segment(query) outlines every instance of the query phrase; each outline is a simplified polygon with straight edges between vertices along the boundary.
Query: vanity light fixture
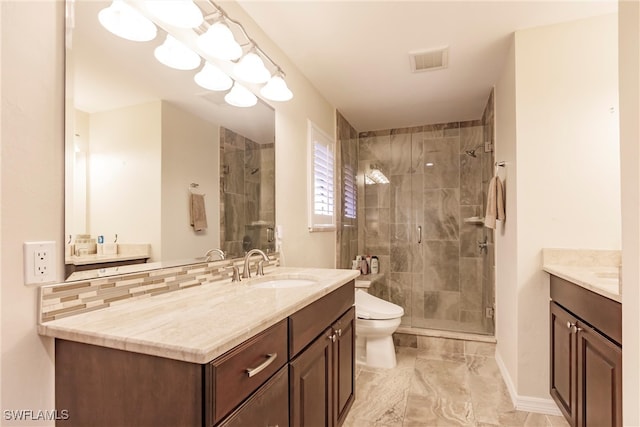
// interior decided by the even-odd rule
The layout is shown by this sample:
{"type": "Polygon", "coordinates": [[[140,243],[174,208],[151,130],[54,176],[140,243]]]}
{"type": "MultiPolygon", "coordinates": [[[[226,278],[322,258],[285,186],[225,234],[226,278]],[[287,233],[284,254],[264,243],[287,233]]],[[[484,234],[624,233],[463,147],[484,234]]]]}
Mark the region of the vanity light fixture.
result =
{"type": "Polygon", "coordinates": [[[122,38],[132,41],[144,42],[153,40],[157,34],[157,29],[155,24],[135,9],[122,0],[114,0],[112,4],[98,13],[98,19],[102,26],[112,33],[122,38]]]}
{"type": "Polygon", "coordinates": [[[232,87],[234,81],[226,74],[216,66],[207,61],[200,72],[197,73],[194,77],[195,82],[200,86],[206,89],[214,91],[225,91],[232,87]]]}
{"type": "Polygon", "coordinates": [[[201,9],[191,0],[147,0],[146,6],[150,13],[160,20],[170,25],[181,28],[195,28],[202,24],[204,19],[201,9]]]}
{"type": "Polygon", "coordinates": [[[291,91],[287,86],[284,80],[280,71],[271,78],[260,90],[261,95],[270,100],[275,101],[287,101],[292,99],[293,95],[291,91]]]}
{"type": "Polygon", "coordinates": [[[169,67],[180,70],[192,70],[198,67],[201,62],[201,57],[184,44],[176,39],[168,33],[165,42],[154,50],[154,56],[163,64],[169,67]]]}
{"type": "Polygon", "coordinates": [[[226,94],[224,98],[227,103],[233,106],[246,108],[256,105],[257,101],[257,97],[253,93],[243,86],[237,82],[235,82],[231,90],[226,94]]]}
{"type": "Polygon", "coordinates": [[[236,60],[242,56],[242,48],[235,39],[229,27],[226,23],[223,18],[212,24],[203,34],[199,35],[196,41],[198,47],[206,53],[211,55],[216,58],[229,61],[236,60]]]}
{"type": "Polygon", "coordinates": [[[253,48],[248,53],[244,55],[234,67],[234,72],[237,77],[245,82],[258,84],[265,83],[271,78],[271,74],[265,66],[263,61],[253,48]]]}
{"type": "Polygon", "coordinates": [[[113,0],[112,6],[99,12],[100,23],[109,31],[126,39],[138,41],[151,41],[157,36],[157,26],[168,32],[164,43],[154,50],[154,56],[165,65],[178,70],[192,70],[198,68],[204,58],[205,66],[193,77],[196,83],[207,90],[221,91],[231,89],[224,98],[227,103],[240,107],[250,107],[257,103],[256,92],[269,101],[289,101],[293,96],[284,79],[284,71],[249,36],[241,23],[232,19],[217,5],[211,0],[117,0],[113,0]],[[235,80],[250,83],[249,88],[239,85],[235,80]],[[243,57],[243,47],[248,49],[243,57]],[[240,37],[241,42],[237,41],[235,35],[240,37]],[[192,29],[186,31],[178,28],[192,29]]]}

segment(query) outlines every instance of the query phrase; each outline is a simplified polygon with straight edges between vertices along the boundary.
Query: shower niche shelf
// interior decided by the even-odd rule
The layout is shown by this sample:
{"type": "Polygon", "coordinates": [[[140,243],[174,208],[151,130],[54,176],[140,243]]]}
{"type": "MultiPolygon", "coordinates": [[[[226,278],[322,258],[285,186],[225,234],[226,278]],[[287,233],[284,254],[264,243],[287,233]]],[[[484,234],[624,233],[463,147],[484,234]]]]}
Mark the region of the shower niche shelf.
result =
{"type": "Polygon", "coordinates": [[[464,218],[464,222],[466,223],[478,225],[483,225],[484,223],[484,217],[474,216],[472,217],[464,218]]]}

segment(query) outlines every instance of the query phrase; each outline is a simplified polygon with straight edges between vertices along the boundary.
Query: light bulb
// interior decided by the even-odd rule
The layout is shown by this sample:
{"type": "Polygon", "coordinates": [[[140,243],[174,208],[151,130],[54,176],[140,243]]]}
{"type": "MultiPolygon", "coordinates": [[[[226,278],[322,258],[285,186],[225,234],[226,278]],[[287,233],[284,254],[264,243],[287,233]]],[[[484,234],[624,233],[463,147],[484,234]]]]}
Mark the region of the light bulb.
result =
{"type": "Polygon", "coordinates": [[[200,65],[201,59],[199,55],[198,55],[181,42],[176,39],[171,35],[167,35],[165,42],[154,50],[154,56],[163,64],[172,68],[182,70],[191,70],[196,68],[200,65]]]}
{"type": "Polygon", "coordinates": [[[255,52],[249,52],[234,66],[234,71],[237,77],[246,82],[259,84],[261,83],[265,83],[270,79],[271,75],[264,65],[262,60],[255,52]]]}
{"type": "Polygon", "coordinates": [[[233,84],[232,79],[216,66],[208,62],[207,61],[201,71],[197,73],[194,77],[195,82],[200,86],[206,89],[216,91],[221,91],[228,90],[233,84]]]}
{"type": "Polygon", "coordinates": [[[254,106],[257,102],[257,97],[247,89],[243,86],[236,82],[235,82],[232,89],[226,94],[224,98],[227,103],[234,106],[239,107],[249,107],[254,106]]]}
{"type": "Polygon", "coordinates": [[[216,58],[229,61],[238,59],[242,54],[242,48],[236,41],[229,27],[223,21],[218,21],[209,27],[206,32],[200,35],[197,39],[197,44],[200,49],[216,58]]]}
{"type": "Polygon", "coordinates": [[[287,86],[285,81],[280,75],[276,75],[269,80],[267,84],[260,89],[260,93],[266,98],[273,101],[287,101],[292,99],[293,95],[291,91],[287,86]]]}
{"type": "Polygon", "coordinates": [[[173,26],[181,28],[191,28],[198,27],[204,20],[200,8],[191,0],[148,0],[146,3],[148,10],[156,17],[162,21],[173,26]]]}
{"type": "Polygon", "coordinates": [[[112,33],[127,40],[136,41],[149,41],[155,39],[157,32],[157,28],[153,23],[132,7],[127,4],[122,0],[114,0],[112,4],[107,8],[101,10],[98,14],[98,19],[102,26],[112,33]]]}

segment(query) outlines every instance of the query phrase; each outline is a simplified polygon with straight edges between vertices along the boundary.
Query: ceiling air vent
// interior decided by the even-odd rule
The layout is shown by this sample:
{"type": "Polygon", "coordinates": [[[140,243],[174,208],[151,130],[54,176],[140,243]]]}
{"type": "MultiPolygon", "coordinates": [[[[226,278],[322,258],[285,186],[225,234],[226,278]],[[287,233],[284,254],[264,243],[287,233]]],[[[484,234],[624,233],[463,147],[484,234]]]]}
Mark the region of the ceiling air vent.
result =
{"type": "Polygon", "coordinates": [[[437,49],[409,52],[410,59],[411,71],[414,72],[418,72],[434,70],[446,68],[448,65],[448,47],[446,47],[437,49]]]}

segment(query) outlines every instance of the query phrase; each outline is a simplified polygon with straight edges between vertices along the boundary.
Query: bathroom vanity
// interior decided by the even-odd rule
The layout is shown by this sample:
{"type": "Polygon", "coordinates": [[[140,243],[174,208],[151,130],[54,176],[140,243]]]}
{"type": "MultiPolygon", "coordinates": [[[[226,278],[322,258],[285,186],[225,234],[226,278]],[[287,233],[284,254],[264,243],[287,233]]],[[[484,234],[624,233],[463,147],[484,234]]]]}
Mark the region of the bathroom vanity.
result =
{"type": "MultiPolygon", "coordinates": [[[[342,424],[353,401],[355,384],[354,279],[358,272],[339,270],[277,268],[273,274],[236,283],[226,280],[113,306],[108,308],[41,323],[38,328],[41,334],[56,338],[56,408],[69,410],[69,417],[63,425],[122,426],[243,426],[260,424],[287,426],[319,425],[338,426],[342,424]],[[302,277],[316,281],[312,286],[272,288],[256,286],[267,279],[302,277]]],[[[60,292],[70,292],[74,289],[66,284],[60,292]]]]}
{"type": "Polygon", "coordinates": [[[550,274],[550,394],[571,426],[595,426],[599,427],[622,426],[622,311],[616,267],[571,265],[567,266],[548,265],[544,268],[550,274]]]}

